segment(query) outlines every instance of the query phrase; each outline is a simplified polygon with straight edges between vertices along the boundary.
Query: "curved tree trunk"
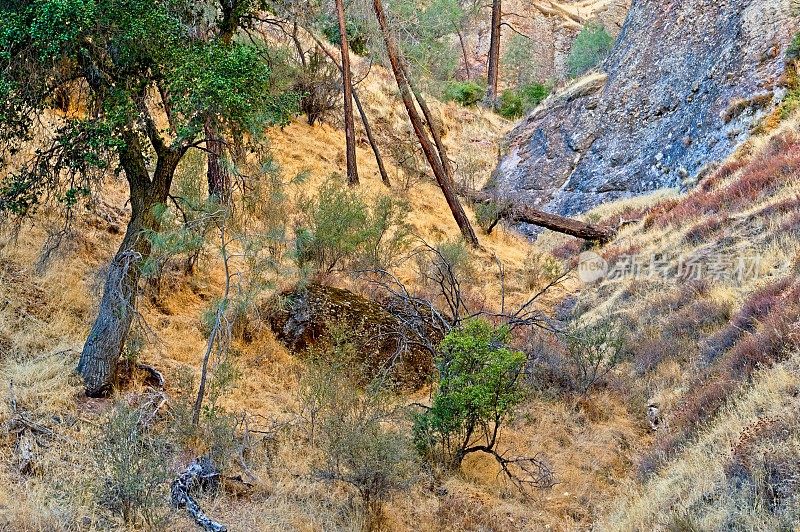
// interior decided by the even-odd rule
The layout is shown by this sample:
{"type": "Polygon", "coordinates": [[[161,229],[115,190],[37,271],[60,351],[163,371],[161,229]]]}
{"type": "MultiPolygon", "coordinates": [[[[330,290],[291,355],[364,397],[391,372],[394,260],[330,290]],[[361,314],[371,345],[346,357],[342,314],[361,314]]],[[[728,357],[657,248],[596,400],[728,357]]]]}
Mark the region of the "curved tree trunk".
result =
{"type": "Polygon", "coordinates": [[[141,263],[150,255],[151,243],[142,233],[147,230],[155,231],[159,230],[159,222],[154,212],[155,206],[166,201],[173,175],[183,152],[169,151],[159,156],[153,178],[149,177],[138,141],[132,135],[125,139],[128,146],[120,159],[129,183],[132,213],[124,238],[110,265],[97,317],[91,329],[81,354],[77,370],[83,378],[87,396],[94,397],[107,395],[113,387],[117,364],[121,356],[135,313],[135,307],[141,263]]]}
{"type": "MultiPolygon", "coordinates": [[[[103,294],[97,317],[91,329],[82,352],[77,370],[83,377],[87,395],[93,397],[106,395],[110,392],[116,372],[116,365],[122,352],[135,312],[135,306],[141,261],[143,257],[149,254],[149,241],[141,236],[142,230],[149,225],[153,229],[154,223],[140,210],[148,208],[146,202],[142,202],[142,209],[137,208],[130,219],[125,237],[109,267],[103,294]]],[[[152,211],[152,205],[148,210],[152,211]]]]}

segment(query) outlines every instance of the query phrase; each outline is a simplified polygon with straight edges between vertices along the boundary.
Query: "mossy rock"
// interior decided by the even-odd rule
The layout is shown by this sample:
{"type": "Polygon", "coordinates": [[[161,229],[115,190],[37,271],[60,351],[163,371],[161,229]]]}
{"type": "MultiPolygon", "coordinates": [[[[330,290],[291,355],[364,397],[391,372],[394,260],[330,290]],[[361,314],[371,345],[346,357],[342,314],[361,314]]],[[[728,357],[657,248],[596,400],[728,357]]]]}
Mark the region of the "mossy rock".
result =
{"type": "Polygon", "coordinates": [[[415,314],[420,318],[416,323],[409,319],[400,302],[390,300],[379,302],[366,298],[344,289],[313,283],[283,293],[273,301],[271,307],[265,314],[272,330],[280,341],[296,354],[303,354],[320,342],[325,341],[332,325],[343,326],[357,336],[361,366],[366,368],[365,378],[369,378],[386,369],[393,380],[402,388],[417,389],[427,382],[433,370],[433,353],[422,344],[438,345],[443,336],[430,318],[431,313],[419,308],[415,314]],[[420,334],[424,335],[426,342],[419,342],[420,334]]]}

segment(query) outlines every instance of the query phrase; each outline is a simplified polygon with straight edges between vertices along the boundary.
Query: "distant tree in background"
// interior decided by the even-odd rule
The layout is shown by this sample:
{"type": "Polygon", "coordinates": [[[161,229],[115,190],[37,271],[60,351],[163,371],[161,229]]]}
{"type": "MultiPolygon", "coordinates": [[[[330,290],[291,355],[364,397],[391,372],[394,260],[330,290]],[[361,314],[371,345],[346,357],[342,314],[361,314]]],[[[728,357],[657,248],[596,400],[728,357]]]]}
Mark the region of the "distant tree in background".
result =
{"type": "Polygon", "coordinates": [[[151,252],[151,242],[142,235],[160,229],[156,208],[167,201],[177,165],[191,148],[208,150],[205,128],[210,120],[218,132],[227,131],[226,136],[258,135],[267,125],[286,122],[297,104],[294,94],[274,92],[270,71],[257,44],[226,40],[258,10],[257,2],[237,1],[202,5],[186,0],[130,0],[123,2],[107,0],[42,0],[34,3],[18,1],[5,2],[0,9],[0,155],[4,164],[14,157],[14,168],[0,182],[0,211],[20,216],[32,214],[41,202],[51,198],[70,210],[99,183],[109,169],[124,173],[129,186],[130,218],[123,241],[109,267],[99,311],[82,352],[78,367],[90,396],[109,393],[134,314],[141,265],[151,252]],[[53,127],[38,127],[38,120],[52,105],[52,94],[58,89],[79,94],[81,111],[54,119],[53,127]],[[29,156],[19,153],[23,143],[35,137],[41,147],[29,156]]]}
{"type": "Polygon", "coordinates": [[[577,37],[573,45],[567,60],[567,72],[572,77],[578,77],[601,63],[609,53],[613,45],[614,39],[601,24],[591,23],[584,27],[577,37]]]}
{"type": "Polygon", "coordinates": [[[501,0],[493,0],[492,6],[491,29],[490,45],[488,57],[487,74],[487,92],[484,102],[486,106],[494,108],[497,104],[500,61],[500,44],[502,21],[502,5],[501,0]]]}

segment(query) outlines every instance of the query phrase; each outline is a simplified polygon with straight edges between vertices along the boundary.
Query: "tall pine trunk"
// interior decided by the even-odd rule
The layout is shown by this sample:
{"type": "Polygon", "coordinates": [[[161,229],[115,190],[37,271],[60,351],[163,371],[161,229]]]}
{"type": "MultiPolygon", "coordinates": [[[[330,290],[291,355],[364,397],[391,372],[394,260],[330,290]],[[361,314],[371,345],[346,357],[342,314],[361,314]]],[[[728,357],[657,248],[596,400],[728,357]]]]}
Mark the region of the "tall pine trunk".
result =
{"type": "Polygon", "coordinates": [[[350,64],[349,49],[343,0],[336,0],[336,6],[340,36],[340,43],[342,63],[342,76],[344,107],[344,120],[346,144],[346,160],[348,184],[352,186],[359,183],[356,159],[355,136],[353,113],[352,82],[350,64]]]}
{"type": "Polygon", "coordinates": [[[487,92],[485,100],[485,105],[493,108],[497,106],[500,51],[500,41],[502,18],[502,11],[501,0],[493,0],[492,11],[490,45],[488,61],[487,76],[487,92]]]}
{"type": "Polygon", "coordinates": [[[373,6],[387,51],[392,70],[397,83],[400,94],[415,133],[420,143],[421,147],[447,202],[453,216],[465,240],[470,246],[476,248],[480,246],[473,228],[456,195],[451,182],[447,175],[442,162],[425,130],[420,116],[415,106],[410,87],[403,68],[401,55],[390,29],[381,0],[373,0],[373,6]]]}

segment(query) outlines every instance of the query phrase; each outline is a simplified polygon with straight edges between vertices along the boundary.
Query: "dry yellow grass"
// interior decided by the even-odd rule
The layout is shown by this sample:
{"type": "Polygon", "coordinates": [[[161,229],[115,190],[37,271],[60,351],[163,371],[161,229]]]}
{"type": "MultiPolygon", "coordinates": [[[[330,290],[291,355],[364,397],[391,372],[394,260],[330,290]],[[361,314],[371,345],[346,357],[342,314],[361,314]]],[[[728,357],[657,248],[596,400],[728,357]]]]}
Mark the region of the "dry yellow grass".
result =
{"type": "MultiPolygon", "coordinates": [[[[79,383],[71,372],[96,307],[102,285],[102,269],[115,250],[126,213],[113,206],[125,205],[124,183],[109,179],[101,192],[96,212],[87,212],[77,221],[74,238],[43,274],[34,269],[50,217],[43,213],[0,251],[0,351],[0,387],[7,390],[12,380],[18,407],[71,442],[59,449],[38,447],[34,475],[19,474],[12,459],[1,465],[0,479],[7,488],[0,491],[0,522],[15,530],[48,530],[53,529],[123,527],[100,507],[90,488],[98,466],[88,457],[90,445],[107,418],[112,402],[138,402],[144,390],[137,384],[109,400],[87,401],[81,398],[79,383]],[[50,474],[61,475],[62,481],[54,482],[50,474]]],[[[435,530],[470,529],[508,530],[546,527],[567,530],[596,517],[605,503],[599,494],[614,488],[630,460],[628,444],[642,433],[615,395],[600,396],[604,413],[587,414],[584,408],[541,402],[530,403],[502,439],[503,447],[521,454],[544,453],[553,462],[559,484],[556,490],[526,501],[499,475],[495,462],[476,459],[466,463],[462,474],[445,482],[446,496],[418,485],[386,506],[386,528],[397,530],[420,528],[435,530]]],[[[314,481],[310,474],[313,456],[307,442],[293,430],[279,446],[271,464],[253,463],[259,482],[245,498],[226,493],[204,502],[209,512],[235,530],[271,530],[281,528],[301,530],[349,530],[358,528],[358,506],[347,489],[314,481]]],[[[168,394],[175,394],[178,376],[186,367],[197,374],[205,342],[199,322],[211,299],[220,295],[223,280],[219,261],[210,252],[192,278],[168,279],[168,297],[140,299],[140,311],[154,336],[140,355],[142,361],[157,366],[166,376],[168,394]]],[[[236,342],[236,364],[242,376],[220,403],[229,410],[273,419],[292,420],[298,415],[297,387],[303,365],[264,330],[254,342],[236,342]]],[[[300,171],[310,174],[302,183],[290,185],[290,195],[311,194],[330,174],[343,171],[342,132],[327,124],[311,127],[299,120],[270,134],[271,148],[287,180],[300,171]]],[[[362,145],[358,151],[362,182],[359,192],[368,198],[387,193],[407,201],[413,232],[431,243],[458,238],[459,232],[434,182],[416,177],[414,187],[402,188],[405,172],[389,160],[390,174],[398,183],[389,191],[380,183],[371,152],[362,145]]],[[[480,235],[484,249],[474,254],[476,288],[493,308],[499,305],[500,281],[494,257],[504,262],[508,306],[521,303],[533,293],[527,261],[537,247],[509,231],[499,229],[491,235],[480,235]]],[[[472,164],[480,186],[494,164],[497,143],[507,124],[495,115],[434,103],[435,112],[441,117],[453,160],[472,164]]],[[[396,103],[388,98],[387,75],[374,67],[369,82],[368,112],[404,131],[396,103]]],[[[170,529],[191,531],[195,526],[179,514],[170,529]]],[[[14,456],[14,438],[9,436],[4,445],[7,456],[14,456]]],[[[8,421],[10,400],[0,407],[0,421],[8,421]]],[[[411,268],[400,269],[404,279],[413,282],[411,268]]]]}
{"type": "MultiPolygon", "coordinates": [[[[600,521],[601,530],[639,530],[661,527],[674,509],[699,508],[693,515],[704,529],[718,527],[727,513],[742,510],[741,520],[761,527],[762,514],[734,508],[735,499],[719,499],[716,509],[699,503],[721,486],[720,467],[732,439],[761,412],[779,413],[788,408],[784,394],[797,385],[798,356],[762,374],[673,465],[642,487],[632,480],[635,459],[652,440],[641,412],[618,387],[594,393],[581,401],[528,400],[501,438],[501,448],[517,454],[543,454],[553,467],[558,485],[524,499],[500,474],[494,461],[472,456],[460,471],[435,488],[421,481],[386,505],[386,530],[578,530],[600,521]]],[[[6,459],[0,465],[0,524],[11,530],[103,529],[123,526],[108,515],[91,491],[97,469],[87,451],[107,420],[112,403],[140,401],[145,390],[136,384],[109,400],[86,401],[71,371],[98,302],[103,268],[120,240],[119,225],[125,222],[123,183],[108,179],[95,212],[83,213],[68,247],[43,274],[33,268],[52,219],[43,214],[0,252],[0,424],[10,420],[12,397],[20,409],[58,434],[60,443],[37,448],[35,472],[23,475],[16,469],[13,433],[0,441],[6,459]]],[[[351,490],[313,480],[314,453],[299,426],[286,431],[274,450],[255,453],[252,467],[259,480],[243,497],[229,491],[203,501],[206,510],[234,530],[357,530],[361,518],[351,490]]],[[[223,279],[219,260],[210,252],[192,278],[171,277],[167,297],[140,300],[142,314],[157,340],[149,343],[140,358],[165,372],[168,394],[175,396],[179,374],[186,368],[197,374],[205,342],[199,318],[221,291],[223,279]]],[[[299,419],[298,380],[304,365],[262,328],[251,342],[237,341],[235,362],[242,376],[220,403],[228,410],[284,421],[299,419]]],[[[506,265],[507,305],[519,304],[533,293],[530,267],[567,238],[549,233],[532,243],[502,228],[490,236],[480,235],[484,249],[474,253],[476,287],[491,308],[499,306],[500,280],[494,256],[506,265]]],[[[307,171],[307,179],[289,186],[291,195],[310,194],[331,174],[343,172],[343,134],[329,123],[311,127],[299,120],[270,133],[271,148],[286,178],[307,171]]],[[[395,186],[389,191],[381,184],[371,152],[362,141],[357,152],[363,181],[358,191],[366,197],[389,194],[407,201],[413,233],[433,243],[459,236],[439,189],[431,181],[408,175],[395,160],[388,161],[395,186]],[[399,185],[413,177],[417,184],[407,189],[399,185]]],[[[461,168],[472,167],[479,185],[494,165],[498,141],[509,124],[493,115],[435,103],[451,154],[461,168]]],[[[591,316],[614,312],[644,316],[654,301],[677,285],[654,283],[632,290],[633,283],[606,281],[588,288],[574,277],[542,303],[547,308],[566,293],[577,293],[591,316]]],[[[385,142],[409,134],[386,73],[374,67],[361,92],[385,142]]],[[[611,246],[636,249],[645,254],[663,251],[688,252],[695,248],[683,242],[686,230],[646,228],[640,223],[626,227],[611,246]]],[[[686,366],[670,361],[646,382],[646,392],[666,408],[678,402],[685,391],[686,366]]],[[[763,273],[774,279],[793,271],[799,245],[796,238],[786,235],[763,243],[763,273]]],[[[604,206],[586,215],[590,219],[610,219],[678,197],[670,191],[604,206]]],[[[734,308],[763,281],[714,286],[708,298],[734,308]]],[[[797,194],[800,184],[788,181],[777,193],[750,207],[742,216],[797,194]]],[[[169,527],[173,530],[194,530],[194,525],[179,513],[169,527]]],[[[761,152],[768,141],[755,139],[747,147],[748,154],[761,152]]],[[[412,270],[400,268],[404,279],[413,284],[412,270]]],[[[425,390],[405,401],[426,401],[425,390]]],[[[736,246],[748,235],[733,235],[736,246]]]]}

